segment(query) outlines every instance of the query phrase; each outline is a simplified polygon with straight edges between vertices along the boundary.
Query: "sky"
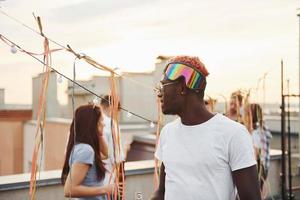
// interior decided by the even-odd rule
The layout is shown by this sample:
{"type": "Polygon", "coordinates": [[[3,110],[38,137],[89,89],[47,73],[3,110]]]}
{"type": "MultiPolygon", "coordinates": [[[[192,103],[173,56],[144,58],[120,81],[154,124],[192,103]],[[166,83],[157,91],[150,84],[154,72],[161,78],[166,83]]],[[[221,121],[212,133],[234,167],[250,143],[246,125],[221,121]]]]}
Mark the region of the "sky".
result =
{"type": "MultiPolygon", "coordinates": [[[[239,89],[250,90],[253,101],[263,101],[263,81],[259,81],[266,72],[265,87],[265,102],[280,103],[280,63],[282,58],[285,67],[284,80],[289,79],[291,93],[299,93],[299,20],[297,8],[300,8],[300,2],[296,0],[274,0],[270,1],[254,0],[250,1],[232,0],[223,1],[219,0],[187,0],[183,1],[167,0],[108,0],[54,0],[50,1],[36,0],[6,0],[0,2],[1,10],[37,30],[37,26],[32,13],[42,18],[44,33],[52,39],[64,45],[68,44],[78,52],[84,53],[92,57],[100,63],[113,68],[118,67],[123,71],[142,72],[148,72],[154,69],[157,55],[189,55],[198,56],[206,66],[210,74],[208,78],[207,95],[222,100],[222,95],[228,97],[232,91],[239,89]]],[[[9,104],[31,104],[32,98],[32,78],[42,71],[42,66],[37,62],[21,52],[14,54],[10,53],[10,47],[0,41],[0,88],[5,88],[5,102],[9,104]]],[[[0,13],[0,33],[7,37],[29,51],[42,53],[43,41],[41,37],[0,13]]],[[[53,53],[53,66],[71,78],[74,57],[66,52],[53,53]]],[[[94,75],[98,75],[102,73],[78,61],[78,79],[87,79],[94,75]]],[[[59,98],[62,102],[66,99],[64,94],[66,82],[59,86],[59,98]]],[[[50,48],[57,48],[56,44],[50,43],[50,48]]]]}

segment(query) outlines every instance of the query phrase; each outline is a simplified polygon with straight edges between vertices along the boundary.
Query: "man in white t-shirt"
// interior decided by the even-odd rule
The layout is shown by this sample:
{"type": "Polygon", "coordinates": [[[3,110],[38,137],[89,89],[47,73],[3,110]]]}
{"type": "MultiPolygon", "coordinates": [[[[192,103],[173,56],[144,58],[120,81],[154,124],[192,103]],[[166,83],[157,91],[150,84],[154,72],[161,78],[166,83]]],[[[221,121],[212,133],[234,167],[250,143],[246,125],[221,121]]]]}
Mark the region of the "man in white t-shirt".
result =
{"type": "MultiPolygon", "coordinates": [[[[104,160],[106,170],[107,170],[104,180],[104,185],[109,184],[114,182],[114,176],[115,172],[113,172],[115,163],[114,160],[114,146],[112,134],[111,122],[111,118],[110,114],[111,110],[110,109],[111,107],[109,103],[110,101],[110,97],[109,95],[105,95],[101,100],[100,105],[104,115],[103,116],[103,121],[104,125],[103,132],[106,143],[107,141],[108,149],[108,159],[104,160]]],[[[122,145],[121,145],[119,158],[116,159],[118,163],[124,161],[124,157],[122,147],[122,145]]]]}
{"type": "Polygon", "coordinates": [[[155,157],[161,161],[159,188],[156,190],[151,199],[156,200],[235,200],[237,191],[241,200],[261,200],[260,196],[256,165],[251,138],[246,128],[242,125],[229,119],[221,114],[212,114],[206,108],[203,98],[206,85],[206,77],[208,73],[204,65],[197,57],[182,56],[178,56],[169,60],[164,71],[164,76],[157,94],[161,99],[163,114],[177,115],[180,117],[163,127],[155,154],[155,157]]]}

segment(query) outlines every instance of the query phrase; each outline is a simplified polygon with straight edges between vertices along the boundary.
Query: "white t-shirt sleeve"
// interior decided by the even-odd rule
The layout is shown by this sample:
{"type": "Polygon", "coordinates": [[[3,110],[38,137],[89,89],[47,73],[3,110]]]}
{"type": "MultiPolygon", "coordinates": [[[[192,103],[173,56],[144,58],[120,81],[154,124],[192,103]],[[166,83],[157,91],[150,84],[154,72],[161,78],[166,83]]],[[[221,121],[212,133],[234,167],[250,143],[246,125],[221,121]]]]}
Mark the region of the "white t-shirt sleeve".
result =
{"type": "Polygon", "coordinates": [[[231,168],[232,172],[233,171],[245,168],[252,166],[256,164],[256,161],[254,157],[254,152],[252,140],[250,135],[246,129],[247,128],[242,128],[232,136],[229,142],[229,147],[228,151],[229,155],[229,164],[231,168]]]}

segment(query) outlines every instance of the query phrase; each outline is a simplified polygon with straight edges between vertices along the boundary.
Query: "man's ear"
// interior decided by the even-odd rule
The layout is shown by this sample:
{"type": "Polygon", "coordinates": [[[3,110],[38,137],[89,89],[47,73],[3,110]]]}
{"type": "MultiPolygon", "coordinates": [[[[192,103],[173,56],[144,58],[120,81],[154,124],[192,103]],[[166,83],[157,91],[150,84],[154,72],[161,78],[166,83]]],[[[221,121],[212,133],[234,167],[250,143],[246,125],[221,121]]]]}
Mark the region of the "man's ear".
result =
{"type": "Polygon", "coordinates": [[[187,87],[185,83],[184,78],[180,80],[180,84],[181,82],[180,87],[180,95],[184,95],[187,94],[187,87]]]}

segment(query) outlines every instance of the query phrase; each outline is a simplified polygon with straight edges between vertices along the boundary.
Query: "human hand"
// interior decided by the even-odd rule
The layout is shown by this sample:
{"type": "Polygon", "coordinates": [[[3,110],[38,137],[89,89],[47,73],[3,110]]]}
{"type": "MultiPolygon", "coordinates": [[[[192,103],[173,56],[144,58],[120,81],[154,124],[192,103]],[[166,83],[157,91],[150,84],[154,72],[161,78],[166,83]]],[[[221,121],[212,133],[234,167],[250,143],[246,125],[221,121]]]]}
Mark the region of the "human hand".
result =
{"type": "Polygon", "coordinates": [[[114,184],[109,184],[104,186],[103,186],[106,193],[108,193],[112,194],[114,190],[114,184]]]}

